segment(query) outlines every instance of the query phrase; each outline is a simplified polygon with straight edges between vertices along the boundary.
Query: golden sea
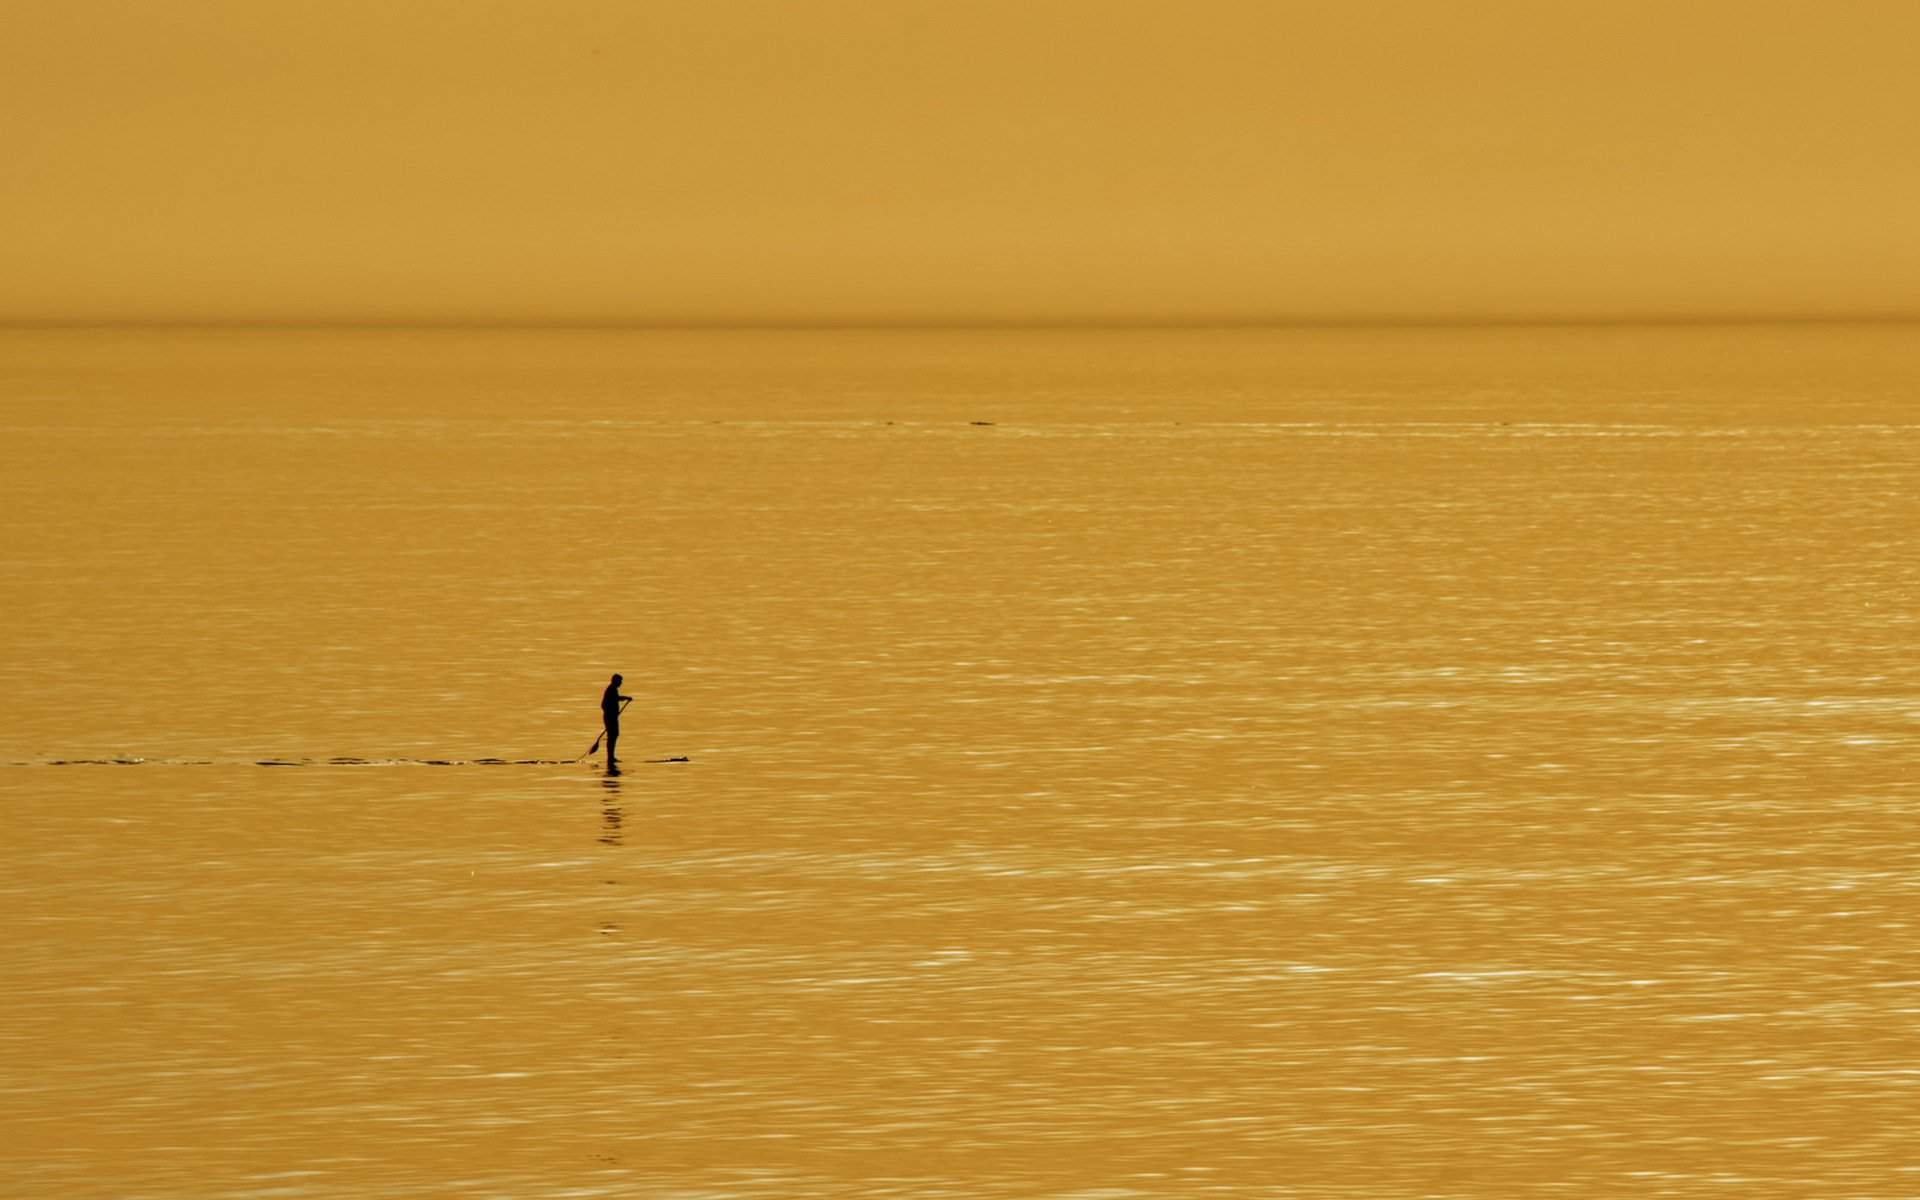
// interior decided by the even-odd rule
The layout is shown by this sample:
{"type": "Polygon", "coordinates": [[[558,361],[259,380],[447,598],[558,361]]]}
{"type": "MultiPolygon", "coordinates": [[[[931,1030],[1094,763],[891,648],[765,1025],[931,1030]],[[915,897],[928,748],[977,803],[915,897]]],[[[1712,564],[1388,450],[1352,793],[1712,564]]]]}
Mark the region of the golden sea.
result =
{"type": "Polygon", "coordinates": [[[1888,325],[1142,332],[7,331],[0,344],[0,1195],[38,1200],[903,1198],[910,1200],[1494,1200],[1505,1197],[1920,1197],[1919,777],[1920,331],[1888,325]],[[630,695],[619,775],[590,755],[601,687],[618,670],[630,695]]]}

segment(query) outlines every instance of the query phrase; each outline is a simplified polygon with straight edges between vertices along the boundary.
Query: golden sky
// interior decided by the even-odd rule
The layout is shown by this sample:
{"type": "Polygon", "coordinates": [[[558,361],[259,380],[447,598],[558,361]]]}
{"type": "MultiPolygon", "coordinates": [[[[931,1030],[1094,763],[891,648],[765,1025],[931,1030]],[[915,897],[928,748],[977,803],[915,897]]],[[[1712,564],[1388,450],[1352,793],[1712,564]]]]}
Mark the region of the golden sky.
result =
{"type": "Polygon", "coordinates": [[[1437,320],[1920,315],[1920,0],[3,0],[0,25],[0,321],[871,323],[1437,320]]]}

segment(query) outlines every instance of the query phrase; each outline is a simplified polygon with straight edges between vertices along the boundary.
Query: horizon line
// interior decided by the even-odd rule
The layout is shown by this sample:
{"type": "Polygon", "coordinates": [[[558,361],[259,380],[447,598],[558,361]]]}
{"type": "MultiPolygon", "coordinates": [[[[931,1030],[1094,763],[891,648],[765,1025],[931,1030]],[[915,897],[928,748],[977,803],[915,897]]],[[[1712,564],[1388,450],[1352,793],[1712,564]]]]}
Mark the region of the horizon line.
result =
{"type": "Polygon", "coordinates": [[[1177,320],[1019,320],[677,321],[567,320],[546,321],[368,320],[0,320],[0,332],[123,331],[214,331],[581,332],[1138,332],[1405,330],[1435,329],[1612,328],[1762,326],[1900,325],[1920,323],[1920,314],[1864,313],[1851,315],[1762,314],[1748,315],[1434,318],[1356,319],[1352,318],[1177,320]]]}
{"type": "Polygon", "coordinates": [[[1741,326],[1882,326],[1920,323],[1920,315],[1876,313],[1851,317],[1809,317],[1802,315],[1739,317],[1514,317],[1510,319],[1389,319],[1385,321],[991,321],[703,321],[694,324],[658,321],[0,321],[0,335],[27,332],[391,332],[443,332],[450,334],[508,334],[512,332],[573,332],[611,334],[814,334],[871,332],[875,334],[1025,332],[1036,334],[1083,332],[1356,332],[1363,330],[1497,330],[1602,328],[1737,328],[1741,326]]]}

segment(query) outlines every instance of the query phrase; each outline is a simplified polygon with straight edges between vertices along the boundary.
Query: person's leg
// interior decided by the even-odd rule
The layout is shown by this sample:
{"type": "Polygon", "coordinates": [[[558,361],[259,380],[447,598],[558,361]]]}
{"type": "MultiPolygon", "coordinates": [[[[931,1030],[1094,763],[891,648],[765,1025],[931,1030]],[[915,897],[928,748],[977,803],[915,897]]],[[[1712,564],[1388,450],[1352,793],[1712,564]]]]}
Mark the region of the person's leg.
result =
{"type": "Polygon", "coordinates": [[[607,761],[610,766],[616,760],[615,746],[619,736],[619,727],[616,723],[607,725],[607,761]]]}

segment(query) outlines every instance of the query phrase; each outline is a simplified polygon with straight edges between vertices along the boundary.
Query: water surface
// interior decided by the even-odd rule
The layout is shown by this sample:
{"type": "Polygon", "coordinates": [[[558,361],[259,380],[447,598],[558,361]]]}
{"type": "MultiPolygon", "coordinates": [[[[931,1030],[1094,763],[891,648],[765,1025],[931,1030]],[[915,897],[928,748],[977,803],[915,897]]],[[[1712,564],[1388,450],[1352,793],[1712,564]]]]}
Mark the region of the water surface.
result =
{"type": "Polygon", "coordinates": [[[1913,740],[1920,440],[1914,330],[1888,326],[1510,331],[858,334],[19,332],[0,334],[0,767],[8,862],[0,881],[0,1191],[31,1197],[1273,1197],[1912,1196],[1920,1192],[1913,740]],[[617,777],[586,760],[600,686],[618,669],[636,696],[617,777]]]}

